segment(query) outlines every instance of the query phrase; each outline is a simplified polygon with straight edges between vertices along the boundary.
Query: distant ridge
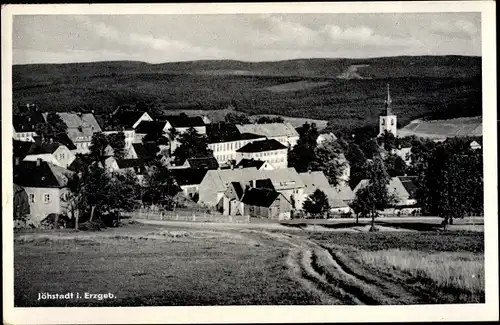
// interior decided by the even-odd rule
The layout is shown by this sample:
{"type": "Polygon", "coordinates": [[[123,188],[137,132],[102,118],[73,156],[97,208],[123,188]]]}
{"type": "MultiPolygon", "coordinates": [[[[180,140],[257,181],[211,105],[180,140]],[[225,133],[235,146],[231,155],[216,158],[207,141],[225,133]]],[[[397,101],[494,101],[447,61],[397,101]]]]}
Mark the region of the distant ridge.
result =
{"type": "Polygon", "coordinates": [[[13,65],[14,80],[18,77],[41,77],[41,75],[48,75],[52,77],[87,76],[103,75],[113,73],[117,75],[122,74],[145,73],[235,75],[265,76],[315,77],[322,78],[402,78],[407,77],[466,78],[481,75],[481,57],[449,55],[451,56],[403,56],[360,59],[329,58],[298,59],[278,61],[249,62],[233,60],[207,60],[172,62],[154,64],[138,61],[107,61],[78,63],[13,65]],[[363,66],[361,73],[349,69],[354,66],[363,66]]]}

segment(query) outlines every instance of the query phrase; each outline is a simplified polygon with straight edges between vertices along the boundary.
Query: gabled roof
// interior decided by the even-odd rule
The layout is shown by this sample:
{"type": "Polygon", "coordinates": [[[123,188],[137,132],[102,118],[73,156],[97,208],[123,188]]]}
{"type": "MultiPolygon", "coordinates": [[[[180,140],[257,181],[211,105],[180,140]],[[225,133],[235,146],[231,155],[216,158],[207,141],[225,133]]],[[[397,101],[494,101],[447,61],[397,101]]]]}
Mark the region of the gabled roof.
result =
{"type": "Polygon", "coordinates": [[[273,203],[281,194],[276,191],[267,189],[250,188],[245,191],[241,201],[245,204],[253,206],[266,207],[270,207],[273,203]]]}
{"type": "Polygon", "coordinates": [[[259,179],[255,181],[255,188],[263,188],[272,190],[276,190],[275,189],[271,180],[272,179],[267,178],[265,179],[259,179]]]}
{"type": "Polygon", "coordinates": [[[142,143],[133,143],[132,145],[135,152],[137,156],[137,158],[142,160],[147,158],[148,157],[148,153],[145,147],[142,143]]]}
{"type": "Polygon", "coordinates": [[[161,118],[169,122],[174,128],[181,127],[196,127],[205,126],[205,124],[202,117],[198,116],[176,115],[173,115],[169,116],[164,116],[161,118]]]}
{"type": "Polygon", "coordinates": [[[235,151],[238,152],[252,153],[255,152],[261,152],[274,150],[287,149],[287,147],[281,143],[274,139],[270,139],[266,140],[260,140],[249,143],[237,150],[235,151]]]}
{"type": "Polygon", "coordinates": [[[217,161],[214,157],[204,157],[200,158],[188,158],[187,161],[188,162],[190,167],[196,169],[216,169],[220,166],[219,165],[217,161]]]}
{"type": "Polygon", "coordinates": [[[231,182],[229,186],[231,186],[234,188],[237,199],[239,200],[243,197],[246,187],[249,184],[246,184],[242,182],[231,182]]]}
{"type": "MultiPolygon", "coordinates": [[[[61,112],[57,112],[62,121],[66,124],[67,128],[67,134],[70,139],[75,139],[78,137],[90,137],[97,132],[101,132],[101,128],[95,117],[92,113],[61,112]]],[[[48,113],[43,113],[44,118],[47,118],[48,113]]]]}
{"type": "Polygon", "coordinates": [[[235,124],[231,123],[214,123],[206,125],[206,135],[209,143],[230,142],[234,141],[249,140],[264,138],[264,136],[254,134],[250,133],[241,133],[238,129],[235,124]]]}
{"type": "Polygon", "coordinates": [[[260,171],[260,179],[269,178],[271,181],[275,189],[279,191],[281,190],[303,188],[304,184],[302,180],[297,172],[292,166],[288,168],[282,168],[271,170],[264,170],[260,171]]]}
{"type": "Polygon", "coordinates": [[[304,184],[304,191],[307,193],[311,193],[315,191],[317,189],[323,190],[324,189],[329,189],[331,186],[328,181],[328,180],[322,171],[310,171],[312,172],[299,173],[299,175],[301,179],[304,184]]]}
{"type": "Polygon", "coordinates": [[[51,142],[53,143],[45,142],[41,143],[39,142],[35,142],[30,148],[27,154],[28,155],[49,154],[51,154],[55,152],[59,147],[63,146],[65,146],[57,142],[51,142]]]}
{"type": "Polygon", "coordinates": [[[327,196],[332,207],[341,207],[346,204],[341,202],[348,202],[354,200],[354,193],[351,189],[347,184],[339,184],[338,186],[321,189],[327,196]],[[337,205],[335,206],[331,204],[337,205]]]}
{"type": "Polygon", "coordinates": [[[242,159],[241,159],[235,167],[236,168],[245,168],[254,167],[258,169],[259,169],[264,165],[265,161],[253,159],[249,159],[246,158],[242,159]]]}
{"type": "Polygon", "coordinates": [[[73,142],[68,136],[66,133],[59,133],[54,136],[54,141],[58,142],[63,145],[64,145],[70,150],[75,150],[76,148],[76,147],[73,142]]]}
{"type": "Polygon", "coordinates": [[[118,111],[114,116],[114,117],[122,127],[131,128],[146,112],[142,111],[118,111]]]}
{"type": "Polygon", "coordinates": [[[15,140],[13,140],[13,155],[15,158],[19,158],[21,160],[25,158],[33,144],[35,143],[31,142],[27,142],[15,140]]]}
{"type": "MultiPolygon", "coordinates": [[[[394,194],[399,198],[401,198],[406,197],[406,198],[410,197],[410,193],[407,191],[405,187],[401,181],[398,177],[392,177],[387,187],[389,192],[394,194]]],[[[355,195],[357,191],[362,188],[368,185],[369,183],[369,179],[362,179],[358,184],[353,191],[355,195]]]]}
{"type": "Polygon", "coordinates": [[[409,193],[410,197],[410,198],[414,198],[417,190],[417,186],[416,182],[417,180],[417,176],[398,176],[399,179],[406,190],[409,193]]]}
{"type": "Polygon", "coordinates": [[[72,173],[72,172],[66,169],[44,161],[36,162],[38,161],[21,161],[18,165],[14,165],[13,172],[13,179],[15,183],[23,187],[52,188],[60,188],[67,185],[68,179],[72,173]],[[40,166],[36,166],[38,162],[40,166]]]}
{"type": "Polygon", "coordinates": [[[202,181],[206,174],[208,170],[206,169],[181,168],[177,169],[171,169],[170,171],[172,175],[176,181],[178,186],[193,185],[199,185],[202,181]]]}
{"type": "Polygon", "coordinates": [[[36,124],[41,123],[46,123],[45,119],[41,111],[34,109],[36,110],[31,110],[21,115],[12,115],[12,119],[14,130],[17,132],[34,132],[36,124]]]}
{"type": "Polygon", "coordinates": [[[225,191],[230,182],[247,182],[253,179],[263,178],[261,173],[257,169],[252,167],[253,168],[232,169],[208,170],[203,181],[215,192],[221,192],[225,191]]]}
{"type": "Polygon", "coordinates": [[[161,122],[162,121],[141,121],[137,126],[134,131],[139,134],[162,134],[165,127],[166,123],[165,121],[161,122]]]}
{"type": "Polygon", "coordinates": [[[287,137],[299,137],[299,135],[295,128],[289,123],[285,122],[286,123],[280,123],[258,124],[249,124],[237,125],[238,130],[242,133],[251,133],[265,136],[270,138],[286,136],[287,137]]]}

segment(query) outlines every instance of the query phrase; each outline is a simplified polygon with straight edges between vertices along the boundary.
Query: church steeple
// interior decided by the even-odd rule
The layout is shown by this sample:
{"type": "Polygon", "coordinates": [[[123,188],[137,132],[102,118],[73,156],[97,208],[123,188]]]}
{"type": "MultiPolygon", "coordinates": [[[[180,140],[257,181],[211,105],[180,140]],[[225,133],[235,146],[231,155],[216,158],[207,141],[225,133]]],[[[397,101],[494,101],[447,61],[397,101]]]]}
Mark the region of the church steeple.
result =
{"type": "Polygon", "coordinates": [[[387,97],[385,101],[385,115],[387,116],[392,115],[391,104],[392,102],[390,94],[389,84],[387,84],[387,97]]]}
{"type": "Polygon", "coordinates": [[[379,136],[386,131],[391,133],[395,136],[397,136],[397,116],[392,112],[392,108],[391,106],[392,102],[390,93],[389,84],[387,84],[387,97],[385,100],[385,108],[379,118],[379,136]]]}

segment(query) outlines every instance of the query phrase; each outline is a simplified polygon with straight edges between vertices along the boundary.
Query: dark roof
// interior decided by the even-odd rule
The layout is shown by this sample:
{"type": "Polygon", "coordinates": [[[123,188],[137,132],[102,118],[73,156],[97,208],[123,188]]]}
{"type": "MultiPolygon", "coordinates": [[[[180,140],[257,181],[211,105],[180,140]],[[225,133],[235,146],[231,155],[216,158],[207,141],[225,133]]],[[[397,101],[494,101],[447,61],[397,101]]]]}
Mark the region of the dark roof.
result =
{"type": "Polygon", "coordinates": [[[283,149],[287,149],[287,147],[276,140],[274,139],[267,139],[265,140],[255,141],[247,144],[241,148],[235,151],[240,152],[261,152],[266,151],[283,149]]]}
{"type": "Polygon", "coordinates": [[[256,180],[255,184],[255,188],[267,189],[271,190],[275,190],[275,189],[271,180],[272,179],[266,178],[268,179],[262,179],[256,180]]]}
{"type": "Polygon", "coordinates": [[[243,168],[256,167],[258,170],[265,162],[265,161],[253,159],[247,159],[245,158],[241,160],[240,161],[235,167],[238,168],[243,168]]]}
{"type": "Polygon", "coordinates": [[[234,189],[237,197],[239,201],[242,197],[245,191],[245,184],[241,182],[231,182],[231,185],[234,189]]]}
{"type": "Polygon", "coordinates": [[[145,112],[141,111],[120,111],[116,113],[115,117],[119,124],[127,128],[131,128],[133,125],[145,112]]]}
{"type": "Polygon", "coordinates": [[[191,168],[198,169],[209,169],[213,170],[218,169],[219,165],[217,161],[214,157],[204,157],[200,158],[191,158],[187,159],[188,162],[191,168]]]}
{"type": "Polygon", "coordinates": [[[31,110],[21,115],[14,115],[12,118],[14,130],[17,132],[31,132],[35,131],[36,124],[41,123],[45,123],[45,120],[41,111],[35,110],[31,110]]]}
{"type": "Polygon", "coordinates": [[[228,142],[232,141],[245,140],[250,140],[255,139],[264,138],[264,136],[251,133],[241,133],[238,129],[235,124],[231,123],[212,123],[206,125],[206,133],[209,143],[228,142]]]}
{"type": "Polygon", "coordinates": [[[52,143],[46,142],[35,142],[30,148],[27,154],[28,155],[47,154],[51,154],[57,150],[58,148],[62,146],[63,145],[57,142],[50,142],[52,143]]]}
{"type": "Polygon", "coordinates": [[[133,143],[132,145],[136,154],[137,154],[138,159],[144,159],[148,158],[148,153],[145,147],[142,143],[133,143]]]}
{"type": "Polygon", "coordinates": [[[206,169],[181,168],[179,169],[171,169],[170,171],[172,175],[176,181],[178,186],[191,185],[197,185],[201,183],[206,174],[208,170],[206,169]]]}
{"type": "Polygon", "coordinates": [[[170,116],[163,116],[162,118],[169,122],[172,126],[173,127],[192,127],[205,126],[205,124],[202,118],[203,117],[198,116],[176,115],[172,115],[170,116]]]}
{"type": "Polygon", "coordinates": [[[415,196],[417,189],[416,180],[417,182],[417,176],[400,176],[398,177],[406,190],[410,195],[411,199],[412,198],[415,196]]]}
{"type": "Polygon", "coordinates": [[[76,148],[76,147],[73,142],[66,133],[59,133],[54,136],[54,141],[58,142],[63,145],[64,145],[70,150],[75,150],[76,148]]]}
{"type": "Polygon", "coordinates": [[[33,144],[35,143],[31,142],[27,142],[15,140],[13,140],[13,155],[15,158],[19,158],[21,160],[25,158],[33,144]]]}
{"type": "Polygon", "coordinates": [[[145,134],[163,134],[163,130],[165,126],[166,122],[152,121],[141,121],[137,127],[136,126],[135,131],[136,133],[145,134]]]}
{"type": "Polygon", "coordinates": [[[243,197],[241,201],[245,204],[262,207],[268,207],[272,205],[272,204],[280,194],[279,192],[273,190],[265,189],[251,188],[246,190],[243,197]]]}
{"type": "Polygon", "coordinates": [[[57,188],[64,187],[67,183],[68,177],[72,172],[61,167],[44,161],[39,161],[39,166],[37,166],[38,161],[22,161],[17,165],[13,165],[13,181],[17,184],[23,187],[52,188],[57,188]]]}
{"type": "Polygon", "coordinates": [[[131,168],[141,168],[145,167],[144,164],[144,162],[140,159],[116,159],[117,164],[120,169],[131,168]]]}

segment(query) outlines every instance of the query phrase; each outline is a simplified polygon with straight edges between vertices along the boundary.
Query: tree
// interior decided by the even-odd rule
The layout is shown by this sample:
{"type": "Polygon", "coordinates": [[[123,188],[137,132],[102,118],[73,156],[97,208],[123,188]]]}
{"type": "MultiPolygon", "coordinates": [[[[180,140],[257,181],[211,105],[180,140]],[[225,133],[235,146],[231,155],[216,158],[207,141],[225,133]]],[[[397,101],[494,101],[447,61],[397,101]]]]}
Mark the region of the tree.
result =
{"type": "Polygon", "coordinates": [[[90,150],[90,155],[95,159],[99,159],[104,156],[105,150],[108,145],[108,140],[106,136],[106,135],[101,132],[97,132],[92,135],[91,144],[89,148],[90,150]]]}
{"type": "Polygon", "coordinates": [[[317,144],[317,138],[319,134],[315,123],[311,124],[305,123],[299,131],[299,139],[294,147],[290,150],[288,158],[288,165],[295,168],[299,172],[304,172],[310,169],[311,162],[315,159],[315,151],[317,144]]]}
{"type": "Polygon", "coordinates": [[[336,142],[332,141],[326,141],[321,144],[322,145],[315,147],[313,159],[310,163],[310,170],[316,170],[323,171],[328,180],[331,185],[336,186],[340,183],[341,176],[343,175],[344,169],[348,166],[342,153],[342,149],[340,147],[336,142]]]}
{"type": "Polygon", "coordinates": [[[284,120],[281,116],[277,116],[273,117],[274,116],[262,116],[257,119],[256,123],[261,124],[279,123],[283,123],[284,121],[284,120]]]}
{"type": "Polygon", "coordinates": [[[384,149],[388,152],[390,153],[396,146],[396,138],[393,133],[386,130],[384,130],[384,132],[377,138],[379,145],[383,145],[384,149]]]}
{"type": "Polygon", "coordinates": [[[209,157],[213,155],[213,151],[208,148],[208,140],[204,135],[200,135],[194,127],[190,127],[187,131],[179,136],[179,141],[180,145],[174,150],[175,162],[178,164],[183,163],[186,159],[190,158],[203,157],[209,157]]]}
{"type": "Polygon", "coordinates": [[[365,168],[367,160],[363,152],[357,144],[352,141],[349,145],[346,155],[346,159],[348,160],[350,167],[350,176],[349,183],[352,188],[359,183],[362,179],[366,178],[366,172],[365,168]]]}
{"type": "Polygon", "coordinates": [[[117,133],[108,134],[107,139],[107,143],[112,147],[114,155],[115,158],[119,159],[123,159],[125,155],[125,137],[124,133],[121,131],[117,133]]]}
{"type": "Polygon", "coordinates": [[[323,191],[318,189],[309,196],[303,204],[303,208],[305,212],[312,215],[316,218],[324,216],[328,212],[330,208],[327,196],[323,191]]]}
{"type": "Polygon", "coordinates": [[[67,132],[67,126],[62,120],[58,114],[53,112],[47,113],[46,123],[38,123],[35,127],[36,133],[44,138],[52,138],[56,137],[56,135],[67,132]]]}
{"type": "Polygon", "coordinates": [[[225,121],[226,123],[241,124],[247,124],[251,123],[247,115],[245,114],[232,112],[228,112],[225,117],[225,121]]]}
{"type": "Polygon", "coordinates": [[[484,206],[483,195],[483,186],[484,180],[482,163],[483,159],[481,150],[471,150],[467,140],[453,139],[437,145],[427,157],[425,164],[426,168],[420,173],[418,181],[417,198],[423,205],[425,212],[437,215],[443,218],[444,225],[452,224],[454,218],[461,218],[468,214],[479,214],[483,213],[484,206]]]}
{"type": "Polygon", "coordinates": [[[380,158],[376,158],[373,162],[368,163],[366,166],[368,177],[368,184],[360,188],[356,193],[355,198],[351,204],[351,207],[356,214],[356,221],[358,222],[359,216],[366,217],[371,217],[371,226],[370,230],[374,232],[375,228],[374,222],[379,213],[377,212],[391,206],[397,201],[396,196],[387,189],[390,182],[390,178],[383,163],[380,158]]]}
{"type": "Polygon", "coordinates": [[[400,176],[404,176],[407,172],[407,166],[404,160],[399,156],[395,154],[389,154],[385,157],[384,161],[388,174],[392,177],[400,176]]]}
{"type": "Polygon", "coordinates": [[[374,159],[374,157],[376,157],[380,156],[380,150],[376,140],[372,139],[367,139],[360,144],[360,148],[363,152],[366,158],[369,159],[374,159]]]}
{"type": "Polygon", "coordinates": [[[145,191],[141,199],[143,202],[153,204],[160,205],[169,208],[171,208],[173,204],[173,197],[178,193],[179,189],[174,180],[168,168],[162,166],[160,161],[156,160],[152,164],[145,178],[145,191]]]}

